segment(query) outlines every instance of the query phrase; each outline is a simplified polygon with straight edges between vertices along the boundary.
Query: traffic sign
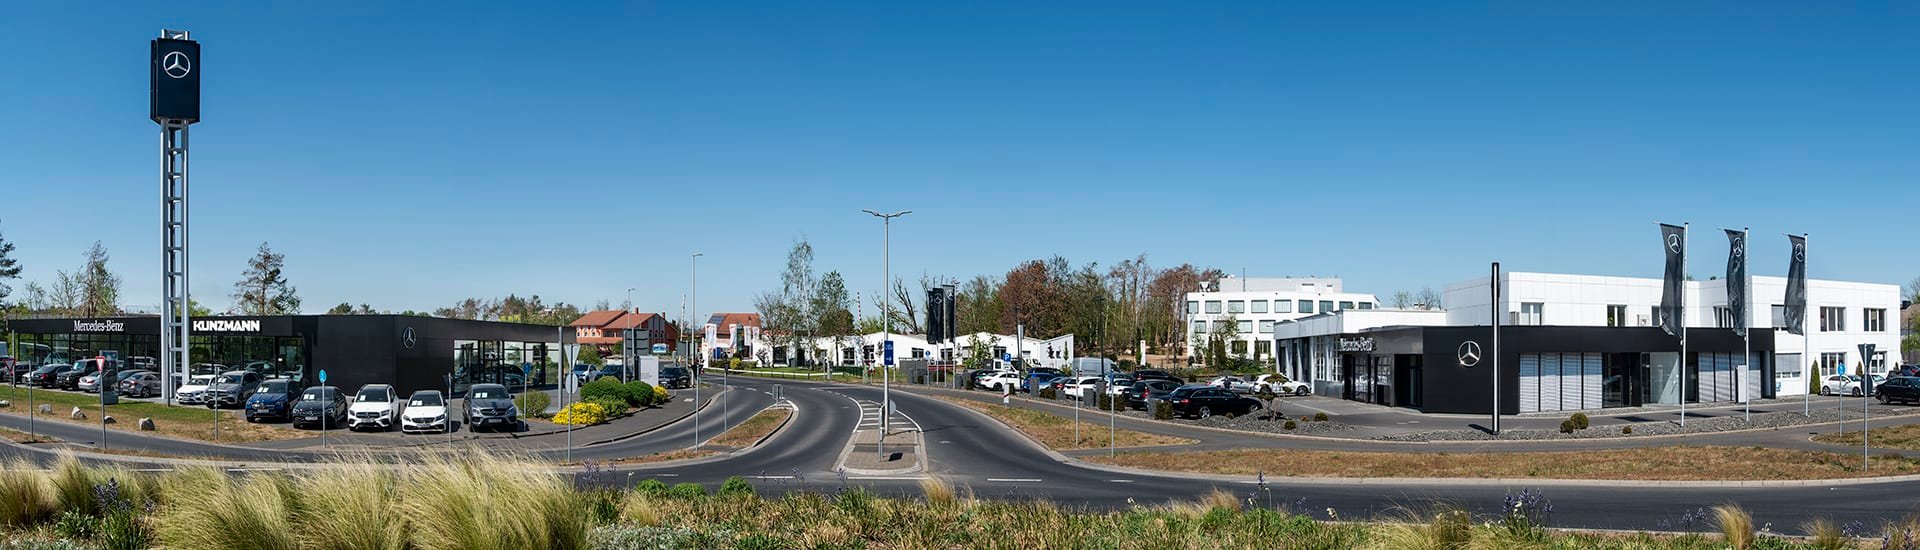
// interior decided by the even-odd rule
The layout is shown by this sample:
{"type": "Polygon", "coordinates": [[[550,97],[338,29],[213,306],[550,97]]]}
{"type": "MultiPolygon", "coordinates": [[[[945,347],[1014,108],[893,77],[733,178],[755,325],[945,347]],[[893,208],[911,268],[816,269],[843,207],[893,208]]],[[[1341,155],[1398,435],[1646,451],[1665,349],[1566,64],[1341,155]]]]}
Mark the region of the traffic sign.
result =
{"type": "Polygon", "coordinates": [[[523,362],[522,368],[523,372],[523,376],[527,376],[531,374],[533,370],[533,365],[529,362],[523,362]]]}
{"type": "Polygon", "coordinates": [[[651,346],[651,350],[653,354],[659,355],[668,354],[669,349],[666,343],[656,343],[651,346]]]}
{"type": "Polygon", "coordinates": [[[883,357],[883,364],[886,366],[894,366],[894,350],[893,341],[888,340],[883,343],[884,352],[883,357]]]}
{"type": "Polygon", "coordinates": [[[328,377],[326,369],[320,369],[317,374],[320,383],[325,384],[328,377]]]}

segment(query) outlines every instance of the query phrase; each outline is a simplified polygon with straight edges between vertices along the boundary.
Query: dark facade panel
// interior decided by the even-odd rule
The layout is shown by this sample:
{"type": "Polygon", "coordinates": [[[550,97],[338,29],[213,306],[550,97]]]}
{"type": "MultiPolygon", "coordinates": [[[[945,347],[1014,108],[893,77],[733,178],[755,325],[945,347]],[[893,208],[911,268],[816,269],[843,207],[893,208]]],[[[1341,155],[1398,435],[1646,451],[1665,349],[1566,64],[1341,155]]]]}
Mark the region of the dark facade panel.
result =
{"type": "MultiPolygon", "coordinates": [[[[1641,353],[1680,352],[1680,341],[1655,327],[1502,326],[1500,358],[1502,414],[1517,414],[1519,410],[1519,355],[1526,354],[1583,352],[1590,353],[1641,353]]],[[[1422,374],[1423,410],[1430,412],[1484,414],[1490,411],[1492,389],[1492,364],[1487,360],[1472,368],[1460,367],[1456,352],[1468,339],[1477,342],[1488,355],[1492,353],[1491,327],[1430,327],[1403,330],[1422,332],[1425,349],[1422,374]]],[[[1742,353],[1743,340],[1728,329],[1692,328],[1688,330],[1688,353],[1742,353]]],[[[1763,381],[1772,381],[1771,355],[1774,347],[1772,331],[1752,331],[1752,353],[1763,381]]],[[[1763,394],[1772,394],[1771,383],[1762,383],[1763,394]]]]}

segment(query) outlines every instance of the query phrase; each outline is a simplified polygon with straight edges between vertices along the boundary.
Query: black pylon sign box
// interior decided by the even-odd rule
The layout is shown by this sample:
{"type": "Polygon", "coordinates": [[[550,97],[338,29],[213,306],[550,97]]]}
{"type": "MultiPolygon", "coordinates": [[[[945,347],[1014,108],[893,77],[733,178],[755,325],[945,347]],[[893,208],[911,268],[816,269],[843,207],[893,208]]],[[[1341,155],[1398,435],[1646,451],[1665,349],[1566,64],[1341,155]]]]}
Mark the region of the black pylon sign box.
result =
{"type": "Polygon", "coordinates": [[[156,122],[163,123],[172,120],[191,124],[200,121],[200,87],[201,79],[200,44],[192,40],[168,38],[159,38],[151,42],[150,80],[151,84],[151,118],[156,122]]]}

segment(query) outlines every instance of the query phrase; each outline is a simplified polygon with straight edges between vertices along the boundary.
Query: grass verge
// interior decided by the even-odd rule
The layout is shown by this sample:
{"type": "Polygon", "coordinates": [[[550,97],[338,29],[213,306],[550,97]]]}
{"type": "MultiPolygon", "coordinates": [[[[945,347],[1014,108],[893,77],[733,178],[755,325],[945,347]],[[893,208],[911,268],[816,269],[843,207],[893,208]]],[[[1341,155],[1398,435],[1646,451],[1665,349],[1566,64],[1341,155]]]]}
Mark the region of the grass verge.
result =
{"type": "MultiPolygon", "coordinates": [[[[1876,428],[1871,431],[1868,442],[1872,447],[1908,450],[1920,450],[1920,424],[1907,424],[1883,428],[1876,428]]],[[[1812,439],[1817,442],[1856,447],[1862,444],[1862,431],[1856,430],[1817,435],[1812,439]]]]}
{"type": "Polygon", "coordinates": [[[1920,474],[1920,460],[1890,456],[1874,457],[1870,469],[1862,473],[1860,456],[1832,452],[1721,446],[1675,446],[1626,449],[1520,453],[1457,453],[1347,452],[1265,449],[1155,453],[1131,452],[1112,457],[1085,457],[1092,462],[1145,469],[1233,475],[1269,474],[1304,477],[1465,478],[1515,478],[1680,481],[1737,480],[1796,480],[1920,474]]]}
{"type": "MultiPolygon", "coordinates": [[[[1079,440],[1075,440],[1074,420],[1039,411],[1009,407],[962,398],[936,396],[936,398],[984,413],[1032,437],[1048,447],[1057,450],[1108,448],[1109,427],[1104,423],[1085,421],[1079,423],[1079,440]]],[[[1117,430],[1113,435],[1114,447],[1141,447],[1192,444],[1194,440],[1128,430],[1117,430]]],[[[1089,411],[1086,418],[1098,418],[1104,413],[1089,411]]]]}
{"type": "MultiPolygon", "coordinates": [[[[243,411],[236,409],[214,410],[199,406],[170,406],[158,403],[124,400],[117,404],[107,406],[107,414],[117,421],[108,428],[119,431],[138,432],[138,418],[152,418],[159,434],[173,437],[229,443],[307,438],[316,434],[293,429],[284,425],[267,425],[246,423],[243,411]],[[213,429],[214,417],[219,414],[220,433],[216,440],[213,429]]],[[[99,396],[51,390],[34,390],[32,408],[28,407],[28,390],[22,387],[0,386],[0,398],[12,402],[8,413],[25,415],[31,411],[37,419],[59,421],[98,427],[99,423],[99,396]],[[73,407],[80,407],[88,417],[83,420],[72,419],[69,414],[73,407]],[[39,414],[36,409],[43,404],[52,405],[54,415],[39,414]]]]}
{"type": "Polygon", "coordinates": [[[709,443],[734,447],[748,447],[770,434],[791,416],[792,411],[782,408],[768,408],[710,441],[709,443]]]}

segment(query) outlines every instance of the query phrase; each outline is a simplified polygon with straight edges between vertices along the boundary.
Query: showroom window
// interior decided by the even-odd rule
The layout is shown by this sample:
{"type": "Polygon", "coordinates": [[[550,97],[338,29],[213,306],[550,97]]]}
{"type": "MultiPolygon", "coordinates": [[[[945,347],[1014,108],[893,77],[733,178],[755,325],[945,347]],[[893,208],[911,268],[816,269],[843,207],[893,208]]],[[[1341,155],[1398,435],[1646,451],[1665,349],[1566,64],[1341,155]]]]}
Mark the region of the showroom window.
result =
{"type": "Polygon", "coordinates": [[[1216,300],[1210,300],[1205,302],[1205,313],[1212,314],[1217,314],[1221,313],[1221,302],[1216,300]]]}
{"type": "Polygon", "coordinates": [[[1264,314],[1268,312],[1268,301],[1264,300],[1253,300],[1251,303],[1251,313],[1258,314],[1264,314]]]}
{"type": "Polygon", "coordinates": [[[1241,300],[1233,300],[1227,302],[1227,313],[1232,314],[1245,314],[1245,302],[1241,300]]]}

